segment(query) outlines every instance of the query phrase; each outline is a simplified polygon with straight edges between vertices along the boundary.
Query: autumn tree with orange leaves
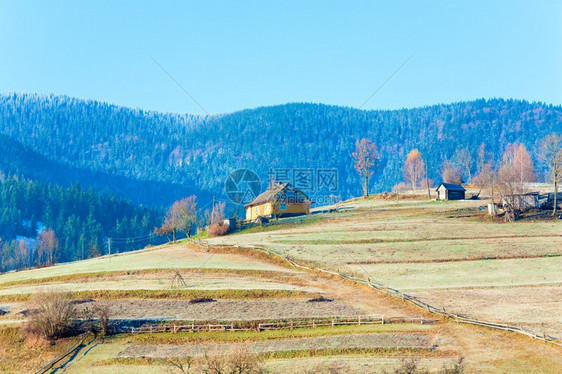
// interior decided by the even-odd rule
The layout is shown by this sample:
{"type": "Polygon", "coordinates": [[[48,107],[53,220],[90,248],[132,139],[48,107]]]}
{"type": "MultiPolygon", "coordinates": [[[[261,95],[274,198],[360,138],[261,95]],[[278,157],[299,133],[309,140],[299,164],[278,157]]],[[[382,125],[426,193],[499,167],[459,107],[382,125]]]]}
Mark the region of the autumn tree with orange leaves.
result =
{"type": "Polygon", "coordinates": [[[172,241],[176,240],[177,232],[183,232],[188,238],[197,220],[197,209],[196,196],[193,195],[175,202],[169,210],[167,211],[164,222],[161,227],[154,230],[157,235],[172,235],[172,241]]]}
{"type": "Polygon", "coordinates": [[[405,181],[410,185],[412,189],[412,193],[414,193],[416,187],[422,179],[424,175],[424,162],[418,149],[412,149],[408,155],[404,165],[403,173],[405,181]]]}
{"type": "Polygon", "coordinates": [[[363,196],[366,197],[369,195],[369,178],[374,174],[380,155],[376,144],[372,143],[370,139],[364,138],[356,142],[356,150],[352,155],[355,163],[354,168],[362,179],[363,196]]]}

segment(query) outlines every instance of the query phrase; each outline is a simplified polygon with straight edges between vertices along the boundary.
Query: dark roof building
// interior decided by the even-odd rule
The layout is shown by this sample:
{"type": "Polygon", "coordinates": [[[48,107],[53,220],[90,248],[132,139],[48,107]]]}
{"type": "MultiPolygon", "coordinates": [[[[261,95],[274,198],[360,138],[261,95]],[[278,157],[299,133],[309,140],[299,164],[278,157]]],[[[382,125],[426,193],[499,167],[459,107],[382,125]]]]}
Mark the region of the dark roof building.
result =
{"type": "Polygon", "coordinates": [[[446,183],[442,183],[437,187],[436,191],[438,195],[436,200],[461,200],[465,199],[465,192],[466,192],[465,188],[458,184],[446,183]]]}

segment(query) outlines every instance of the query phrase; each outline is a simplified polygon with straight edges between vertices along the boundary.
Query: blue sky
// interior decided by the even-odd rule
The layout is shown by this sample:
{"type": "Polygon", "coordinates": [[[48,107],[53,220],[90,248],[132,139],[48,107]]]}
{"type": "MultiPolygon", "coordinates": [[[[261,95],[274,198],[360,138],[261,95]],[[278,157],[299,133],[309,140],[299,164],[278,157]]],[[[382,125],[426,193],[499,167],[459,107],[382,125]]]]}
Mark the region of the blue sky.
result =
{"type": "Polygon", "coordinates": [[[358,107],[411,55],[416,54],[363,108],[368,109],[390,109],[428,105],[480,98],[503,97],[562,104],[562,1],[221,1],[50,1],[0,0],[0,92],[25,92],[52,93],[101,100],[121,105],[161,111],[204,113],[160,68],[149,56],[153,56],[210,114],[291,102],[313,102],[358,107]]]}

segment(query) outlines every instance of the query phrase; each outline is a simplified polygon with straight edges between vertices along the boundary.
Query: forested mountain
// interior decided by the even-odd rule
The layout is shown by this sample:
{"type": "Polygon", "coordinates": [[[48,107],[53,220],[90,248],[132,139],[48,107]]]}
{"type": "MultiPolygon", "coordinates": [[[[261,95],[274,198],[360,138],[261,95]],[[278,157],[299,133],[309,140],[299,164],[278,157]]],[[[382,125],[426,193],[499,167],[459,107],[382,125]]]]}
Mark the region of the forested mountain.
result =
{"type": "MultiPolygon", "coordinates": [[[[431,178],[439,182],[438,169],[443,159],[450,158],[459,146],[469,146],[475,160],[478,146],[483,142],[496,160],[507,144],[515,141],[522,142],[531,152],[542,138],[553,131],[562,131],[562,107],[516,100],[491,99],[438,105],[414,109],[365,111],[351,108],[314,104],[290,104],[245,110],[230,114],[207,116],[159,113],[121,107],[100,102],[52,95],[6,94],[0,96],[0,133],[10,137],[1,145],[21,143],[23,152],[32,155],[39,161],[11,168],[10,173],[19,172],[56,183],[68,183],[72,179],[80,180],[81,185],[98,189],[109,188],[141,204],[168,205],[175,199],[194,193],[200,196],[200,202],[224,195],[224,182],[230,172],[239,168],[253,169],[261,178],[265,189],[269,170],[291,168],[315,169],[336,168],[339,173],[339,189],[333,193],[343,198],[361,194],[361,189],[350,156],[358,139],[369,138],[378,145],[382,155],[382,170],[372,178],[374,191],[388,190],[402,179],[402,166],[408,152],[417,147],[428,163],[431,178]]],[[[1,167],[6,168],[5,160],[1,167]]]]}
{"type": "Polygon", "coordinates": [[[112,195],[116,193],[138,204],[145,202],[153,202],[172,201],[179,196],[186,196],[192,193],[205,197],[205,194],[192,187],[171,182],[145,181],[99,171],[95,171],[84,168],[76,168],[64,163],[57,162],[37,153],[8,136],[0,134],[0,174],[24,176],[29,179],[43,181],[66,187],[77,183],[86,188],[91,188],[104,194],[112,195]]]}

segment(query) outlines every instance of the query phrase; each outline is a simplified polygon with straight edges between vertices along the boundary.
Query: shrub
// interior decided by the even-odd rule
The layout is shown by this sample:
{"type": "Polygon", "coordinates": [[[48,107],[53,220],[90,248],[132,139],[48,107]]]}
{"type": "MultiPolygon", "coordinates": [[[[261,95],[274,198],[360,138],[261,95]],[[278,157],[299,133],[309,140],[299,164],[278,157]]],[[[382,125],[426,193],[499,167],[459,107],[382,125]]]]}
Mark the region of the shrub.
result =
{"type": "Polygon", "coordinates": [[[109,333],[110,323],[110,310],[109,305],[103,305],[96,307],[95,311],[99,320],[99,324],[101,335],[105,336],[109,333]]]}
{"type": "Polygon", "coordinates": [[[320,296],[320,297],[309,299],[308,302],[332,302],[333,300],[334,299],[327,298],[323,296],[320,296]]]}
{"type": "Polygon", "coordinates": [[[33,336],[40,337],[49,341],[52,341],[65,336],[72,335],[74,321],[77,315],[76,310],[69,294],[52,290],[37,294],[32,297],[29,310],[34,311],[29,315],[29,319],[22,329],[23,334],[27,337],[33,336]]]}
{"type": "Polygon", "coordinates": [[[233,345],[231,349],[225,354],[209,355],[205,353],[202,373],[207,374],[257,374],[266,373],[262,367],[262,361],[257,354],[250,352],[247,346],[242,345],[233,345]]]}
{"type": "Polygon", "coordinates": [[[208,231],[209,235],[213,237],[226,235],[227,234],[229,230],[229,226],[222,223],[213,223],[208,227],[208,231]]]}
{"type": "Polygon", "coordinates": [[[215,302],[217,301],[211,298],[197,298],[189,301],[190,304],[207,303],[211,302],[215,302]]]}

